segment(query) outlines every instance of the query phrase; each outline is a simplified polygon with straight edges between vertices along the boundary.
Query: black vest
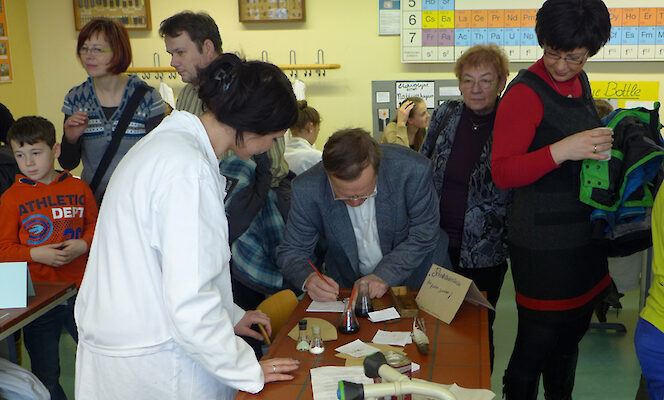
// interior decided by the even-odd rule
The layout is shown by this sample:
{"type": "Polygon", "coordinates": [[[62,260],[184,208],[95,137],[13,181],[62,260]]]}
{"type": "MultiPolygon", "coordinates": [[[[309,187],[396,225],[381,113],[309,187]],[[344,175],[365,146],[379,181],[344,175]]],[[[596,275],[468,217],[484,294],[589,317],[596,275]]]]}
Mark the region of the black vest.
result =
{"type": "MultiPolygon", "coordinates": [[[[508,239],[512,261],[512,267],[518,305],[532,311],[554,311],[561,318],[569,317],[589,308],[591,302],[608,283],[608,273],[605,251],[593,242],[590,219],[591,207],[579,201],[580,171],[582,162],[568,160],[533,183],[513,190],[512,206],[508,215],[508,239]]],[[[508,88],[520,82],[534,90],[543,103],[543,117],[536,131],[528,152],[533,152],[579,132],[601,126],[600,120],[595,109],[587,77],[583,71],[579,77],[584,93],[580,98],[569,98],[561,95],[533,72],[522,70],[508,88]]]]}
{"type": "MultiPolygon", "coordinates": [[[[538,249],[562,249],[587,245],[591,239],[591,228],[589,216],[592,211],[591,207],[579,201],[579,194],[581,161],[565,161],[560,167],[551,171],[530,185],[514,189],[512,207],[509,216],[508,241],[523,247],[538,249]]],[[[532,152],[552,144],[581,131],[602,126],[590,96],[590,88],[585,72],[580,75],[584,95],[579,98],[570,98],[560,95],[547,83],[530,71],[522,70],[510,84],[510,88],[517,83],[524,83],[536,92],[543,104],[543,117],[527,152],[532,152]]]]}

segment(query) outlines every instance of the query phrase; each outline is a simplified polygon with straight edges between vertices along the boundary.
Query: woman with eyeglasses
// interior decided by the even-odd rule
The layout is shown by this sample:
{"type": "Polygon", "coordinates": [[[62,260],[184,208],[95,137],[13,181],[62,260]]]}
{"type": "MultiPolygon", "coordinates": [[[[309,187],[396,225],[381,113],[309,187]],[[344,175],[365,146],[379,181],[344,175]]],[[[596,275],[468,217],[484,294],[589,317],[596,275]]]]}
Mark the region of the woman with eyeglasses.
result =
{"type": "Polygon", "coordinates": [[[580,169],[584,159],[606,160],[609,156],[600,154],[612,148],[611,132],[603,128],[595,108],[587,76],[583,69],[588,58],[596,54],[609,40],[611,26],[608,9],[601,0],[546,0],[537,13],[535,31],[545,54],[535,64],[520,73],[510,84],[499,106],[495,122],[492,170],[494,180],[499,187],[512,190],[513,194],[507,220],[509,253],[516,294],[519,321],[515,346],[504,376],[504,393],[507,399],[536,399],[541,375],[546,399],[570,399],[573,390],[579,343],[588,328],[595,302],[603,296],[610,283],[605,250],[591,240],[590,207],[579,201],[580,169]]]}
{"type": "MultiPolygon", "coordinates": [[[[500,189],[493,183],[490,170],[490,160],[493,127],[499,97],[506,84],[506,79],[509,73],[507,57],[497,45],[474,45],[458,59],[454,68],[463,100],[448,100],[436,109],[420,152],[432,160],[434,167],[433,181],[440,201],[440,226],[449,236],[449,253],[454,271],[473,280],[481,291],[487,291],[488,299],[495,308],[507,268],[507,246],[505,240],[505,220],[508,202],[508,192],[500,189]]],[[[495,311],[489,311],[490,344],[491,362],[494,354],[492,325],[495,318],[495,311]]]]}
{"type": "Polygon", "coordinates": [[[82,160],[83,164],[82,179],[90,184],[99,205],[112,173],[120,160],[134,144],[159,124],[164,117],[166,108],[158,92],[136,76],[124,74],[132,59],[132,53],[127,29],[119,22],[106,18],[96,18],[87,23],[79,33],[77,45],[77,54],[81,64],[88,74],[88,80],[68,91],[62,108],[65,118],[61,154],[58,160],[63,168],[74,169],[82,160]],[[113,151],[110,139],[115,135],[121,135],[117,149],[113,151]],[[139,87],[143,95],[130,102],[132,96],[139,87]],[[123,117],[127,120],[128,124],[119,124],[123,117]],[[106,160],[102,166],[102,160],[106,157],[106,160]],[[130,103],[138,101],[136,105],[130,103]]]}
{"type": "Polygon", "coordinates": [[[430,117],[425,101],[418,97],[409,97],[402,102],[397,111],[397,117],[395,121],[388,123],[382,135],[380,143],[393,143],[408,147],[416,151],[420,150],[424,138],[426,134],[426,129],[429,123],[430,117]]]}

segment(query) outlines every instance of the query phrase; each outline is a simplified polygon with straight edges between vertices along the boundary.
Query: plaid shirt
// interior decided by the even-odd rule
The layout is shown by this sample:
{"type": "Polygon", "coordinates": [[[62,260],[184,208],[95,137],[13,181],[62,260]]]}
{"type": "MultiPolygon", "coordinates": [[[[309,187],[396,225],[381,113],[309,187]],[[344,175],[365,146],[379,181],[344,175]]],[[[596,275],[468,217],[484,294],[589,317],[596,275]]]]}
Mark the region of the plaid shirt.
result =
{"type": "MultiPolygon", "coordinates": [[[[232,268],[233,276],[244,284],[259,292],[269,295],[283,289],[283,277],[277,265],[276,258],[276,249],[283,239],[284,221],[277,207],[277,197],[274,190],[270,189],[264,205],[253,220],[247,230],[231,244],[232,256],[232,268]]],[[[226,207],[232,201],[233,197],[253,179],[254,172],[256,165],[252,160],[242,160],[235,155],[221,160],[220,165],[220,173],[226,177],[228,181],[227,196],[225,200],[226,207]]]]}

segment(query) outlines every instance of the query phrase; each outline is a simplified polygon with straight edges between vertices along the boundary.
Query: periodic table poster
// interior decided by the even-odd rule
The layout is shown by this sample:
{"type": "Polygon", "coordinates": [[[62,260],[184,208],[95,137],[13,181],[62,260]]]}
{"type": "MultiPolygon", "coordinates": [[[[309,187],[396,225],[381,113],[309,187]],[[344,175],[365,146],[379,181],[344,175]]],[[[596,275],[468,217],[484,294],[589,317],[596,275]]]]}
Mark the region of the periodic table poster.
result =
{"type": "MultiPolygon", "coordinates": [[[[542,55],[534,30],[537,11],[544,0],[512,0],[499,3],[502,8],[497,8],[496,0],[401,0],[401,58],[403,63],[451,63],[456,61],[467,48],[479,44],[495,43],[504,49],[511,62],[533,62],[542,55]]],[[[610,42],[590,61],[664,61],[664,1],[660,0],[604,0],[610,12],[612,26],[610,42]]]]}

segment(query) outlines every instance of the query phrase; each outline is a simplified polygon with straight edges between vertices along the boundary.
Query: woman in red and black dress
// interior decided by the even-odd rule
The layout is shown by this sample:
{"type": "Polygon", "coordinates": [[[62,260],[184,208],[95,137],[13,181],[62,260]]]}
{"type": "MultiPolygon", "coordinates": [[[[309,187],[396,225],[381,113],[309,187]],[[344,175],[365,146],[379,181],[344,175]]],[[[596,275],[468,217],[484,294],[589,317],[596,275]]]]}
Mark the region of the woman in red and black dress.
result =
{"type": "Polygon", "coordinates": [[[507,221],[509,251],[519,316],[518,331],[514,349],[504,377],[504,392],[508,400],[537,398],[540,374],[543,378],[546,399],[571,399],[578,353],[578,344],[588,328],[595,300],[599,298],[610,283],[606,255],[602,248],[591,241],[590,207],[579,201],[579,173],[583,159],[607,159],[600,153],[612,147],[611,131],[595,129],[602,126],[594,106],[587,77],[582,69],[588,58],[596,54],[609,39],[611,26],[607,8],[601,0],[547,0],[537,13],[535,31],[545,55],[527,70],[523,70],[510,84],[498,108],[494,129],[494,141],[492,157],[492,173],[495,183],[503,189],[513,188],[513,198],[507,221]]]}

